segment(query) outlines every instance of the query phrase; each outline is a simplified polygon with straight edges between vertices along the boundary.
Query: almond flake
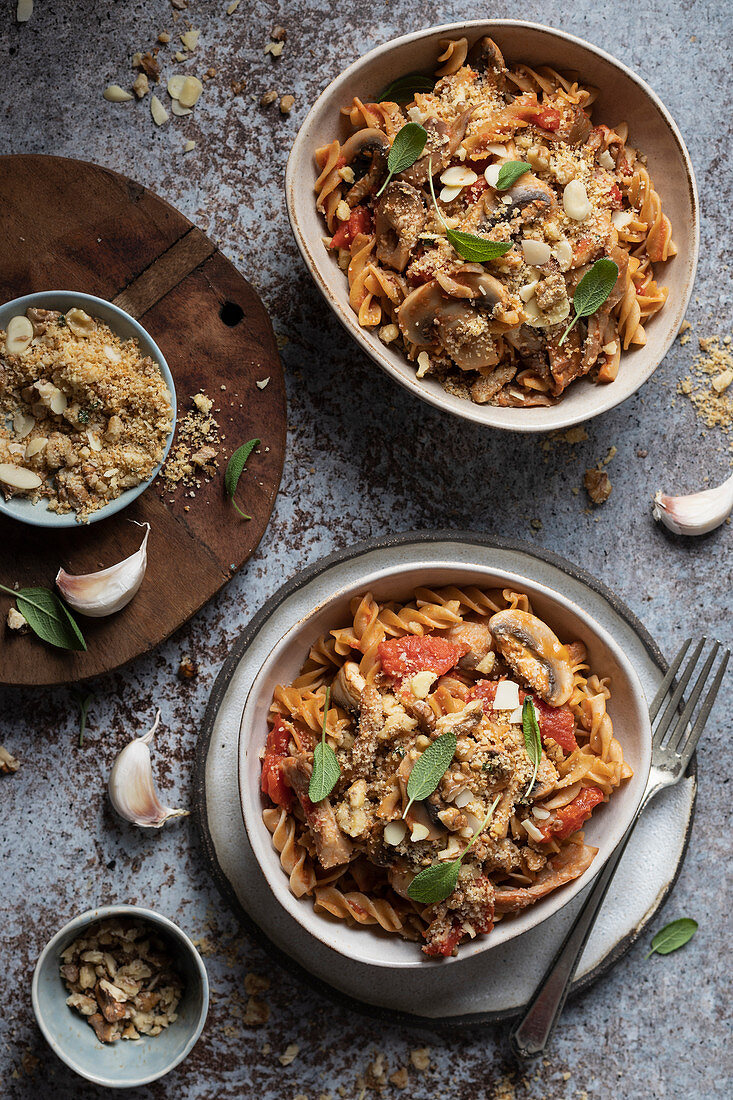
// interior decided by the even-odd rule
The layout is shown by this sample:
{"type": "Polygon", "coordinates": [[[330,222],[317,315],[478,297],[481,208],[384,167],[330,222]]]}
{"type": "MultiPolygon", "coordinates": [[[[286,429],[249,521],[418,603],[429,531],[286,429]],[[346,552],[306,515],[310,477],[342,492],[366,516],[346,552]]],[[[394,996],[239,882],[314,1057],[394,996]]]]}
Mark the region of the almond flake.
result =
{"type": "Polygon", "coordinates": [[[25,23],[30,19],[33,11],[33,0],[18,0],[16,14],[17,23],[25,23]]]}
{"type": "Polygon", "coordinates": [[[169,114],[168,113],[159,99],[154,93],[151,98],[151,115],[156,125],[161,126],[167,122],[169,118],[169,114]]]}
{"type": "Polygon", "coordinates": [[[264,390],[268,384],[270,380],[270,375],[268,377],[262,380],[256,381],[256,385],[260,390],[264,390]]]}
{"type": "Polygon", "coordinates": [[[187,140],[184,146],[184,153],[191,152],[195,148],[196,142],[193,140],[187,140]]]}
{"type": "Polygon", "coordinates": [[[199,79],[193,76],[187,76],[184,81],[179,94],[178,99],[181,106],[191,108],[196,104],[203,90],[203,84],[199,79]]]}
{"type": "Polygon", "coordinates": [[[191,28],[191,29],[183,33],[179,36],[182,43],[186,49],[192,52],[196,49],[200,33],[200,30],[191,28]]]}
{"type": "Polygon", "coordinates": [[[226,10],[227,15],[232,15],[236,10],[240,4],[240,0],[233,0],[228,6],[226,10]]]}
{"type": "Polygon", "coordinates": [[[117,84],[110,84],[105,89],[103,93],[104,99],[110,102],[117,103],[129,101],[133,99],[133,95],[117,84]]]}

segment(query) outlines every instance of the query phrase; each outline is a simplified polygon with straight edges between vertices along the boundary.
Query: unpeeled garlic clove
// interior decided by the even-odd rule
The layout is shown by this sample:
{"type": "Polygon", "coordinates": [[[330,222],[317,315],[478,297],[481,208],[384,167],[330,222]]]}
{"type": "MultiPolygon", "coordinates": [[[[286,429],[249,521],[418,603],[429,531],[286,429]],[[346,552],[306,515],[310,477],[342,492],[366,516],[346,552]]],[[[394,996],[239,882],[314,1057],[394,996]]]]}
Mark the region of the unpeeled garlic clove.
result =
{"type": "Polygon", "coordinates": [[[188,816],[189,811],[165,806],[161,803],[154,785],[149,745],[160,722],[160,713],[158,709],[153,726],[142,738],[135,738],[124,747],[116,759],[108,781],[108,794],[113,807],[122,818],[138,826],[148,828],[160,828],[167,821],[176,817],[188,816]]]}
{"type": "Polygon", "coordinates": [[[664,494],[660,491],[654,496],[653,513],[654,519],[662,522],[668,529],[677,534],[692,536],[705,534],[715,529],[724,522],[733,509],[733,474],[719,486],[690,495],[674,497],[664,494]]]}
{"type": "Polygon", "coordinates": [[[83,575],[73,575],[60,568],[56,578],[56,585],[67,604],[74,610],[87,617],[103,617],[120,610],[130,602],[141,586],[147,566],[147,544],[150,531],[150,524],[137,524],[147,529],[140,547],[135,553],[117,564],[95,573],[83,575]]]}

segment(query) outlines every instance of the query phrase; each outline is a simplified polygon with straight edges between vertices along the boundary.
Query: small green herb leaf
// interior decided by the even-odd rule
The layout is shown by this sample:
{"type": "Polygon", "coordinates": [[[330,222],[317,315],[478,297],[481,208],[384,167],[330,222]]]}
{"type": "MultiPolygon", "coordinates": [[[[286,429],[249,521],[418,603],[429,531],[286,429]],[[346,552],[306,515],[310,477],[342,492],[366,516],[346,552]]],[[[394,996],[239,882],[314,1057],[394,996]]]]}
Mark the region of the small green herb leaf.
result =
{"type": "Polygon", "coordinates": [[[486,262],[496,259],[508,252],[512,248],[512,243],[492,241],[469,233],[448,229],[447,238],[454,249],[461,257],[471,262],[486,262]]]}
{"type": "Polygon", "coordinates": [[[340,776],[340,768],[334,750],[326,743],[326,723],[330,700],[330,687],[326,690],[321,741],[315,747],[312,773],[309,786],[309,797],[312,802],[318,803],[329,795],[337,783],[340,776]]]}
{"type": "Polygon", "coordinates": [[[236,504],[234,497],[241,475],[244,471],[246,462],[252,452],[260,443],[260,439],[252,439],[237,449],[232,455],[226,469],[224,481],[225,491],[238,513],[245,519],[252,519],[248,516],[236,504]]]}
{"type": "Polygon", "coordinates": [[[665,955],[673,952],[685,945],[692,937],[698,929],[698,922],[691,918],[680,918],[669,923],[656,934],[652,940],[651,951],[644,957],[648,959],[653,953],[665,955]]]}
{"type": "Polygon", "coordinates": [[[387,163],[389,171],[385,182],[377,193],[377,198],[384,191],[393,176],[402,172],[412,166],[422,153],[427,140],[427,131],[418,123],[410,122],[401,128],[396,135],[390,150],[387,163]]]}
{"type": "Polygon", "coordinates": [[[19,611],[24,616],[33,632],[44,641],[59,648],[70,650],[86,650],[87,646],[77,623],[65,605],[57,595],[48,589],[41,587],[34,587],[16,590],[0,584],[0,589],[15,597],[19,611]]]}
{"type": "Polygon", "coordinates": [[[435,863],[418,873],[409,885],[407,892],[412,899],[423,904],[435,904],[440,901],[444,900],[452,894],[456,887],[460,870],[460,860],[435,863]]]}
{"type": "Polygon", "coordinates": [[[542,752],[540,731],[534,703],[528,695],[524,700],[522,714],[522,725],[525,747],[533,767],[533,773],[527,789],[527,796],[531,793],[537,774],[542,752]]]}
{"type": "Polygon", "coordinates": [[[409,801],[403,814],[404,818],[415,800],[422,800],[434,792],[452,759],[456,749],[457,741],[456,734],[452,731],[448,731],[436,739],[416,760],[408,779],[407,790],[409,801]]]}
{"type": "Polygon", "coordinates": [[[448,898],[454,892],[458,879],[461,862],[486,827],[502,797],[498,794],[488,810],[484,820],[471,840],[458,859],[434,864],[418,873],[408,887],[407,892],[412,899],[422,904],[436,904],[448,898]]]}
{"type": "Polygon", "coordinates": [[[81,691],[73,691],[73,697],[79,708],[79,715],[80,721],[78,746],[83,747],[89,707],[95,697],[94,693],[85,694],[81,691]]]}
{"type": "Polygon", "coordinates": [[[378,103],[388,101],[403,104],[410,102],[416,92],[429,92],[433,90],[435,84],[435,80],[419,72],[412,72],[396,79],[381,92],[377,98],[378,103]]]}
{"type": "Polygon", "coordinates": [[[497,181],[495,189],[499,191],[509,190],[522,175],[531,170],[530,164],[520,161],[508,161],[502,165],[498,174],[497,181]]]}
{"type": "Polygon", "coordinates": [[[564,332],[559,342],[560,346],[580,318],[590,316],[596,312],[609,296],[618,278],[619,270],[615,262],[605,256],[597,260],[579,282],[573,297],[575,316],[564,332]]]}

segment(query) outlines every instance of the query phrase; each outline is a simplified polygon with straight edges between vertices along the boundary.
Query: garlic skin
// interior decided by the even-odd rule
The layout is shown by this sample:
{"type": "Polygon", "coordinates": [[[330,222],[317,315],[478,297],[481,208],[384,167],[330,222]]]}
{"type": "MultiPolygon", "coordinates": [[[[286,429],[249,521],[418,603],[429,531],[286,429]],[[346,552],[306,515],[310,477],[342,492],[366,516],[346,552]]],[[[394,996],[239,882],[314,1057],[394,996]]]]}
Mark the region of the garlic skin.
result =
{"type": "Polygon", "coordinates": [[[144,828],[160,828],[170,819],[189,815],[189,811],[165,806],[161,803],[153,782],[151,758],[149,746],[161,720],[159,709],[152,728],[141,738],[134,739],[123,748],[115,762],[108,781],[108,794],[113,807],[119,816],[131,823],[144,828]]]}
{"type": "Polygon", "coordinates": [[[67,604],[74,610],[87,617],[103,617],[117,612],[130,602],[141,586],[147,568],[147,545],[151,524],[137,524],[147,528],[139,551],[115,565],[94,573],[83,575],[71,575],[61,568],[56,577],[56,585],[67,604]]]}
{"type": "Polygon", "coordinates": [[[690,495],[675,497],[664,494],[660,491],[654,496],[653,513],[654,519],[660,521],[673,533],[690,536],[699,536],[714,530],[724,522],[733,509],[733,474],[719,486],[690,495]]]}

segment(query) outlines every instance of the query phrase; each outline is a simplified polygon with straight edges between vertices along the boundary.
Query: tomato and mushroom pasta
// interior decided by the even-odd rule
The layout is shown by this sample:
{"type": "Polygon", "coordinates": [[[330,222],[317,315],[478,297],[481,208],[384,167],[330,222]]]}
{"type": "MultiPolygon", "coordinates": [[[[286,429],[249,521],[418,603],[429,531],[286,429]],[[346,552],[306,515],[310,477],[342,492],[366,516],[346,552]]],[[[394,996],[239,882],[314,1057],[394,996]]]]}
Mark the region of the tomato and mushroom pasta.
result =
{"type": "Polygon", "coordinates": [[[581,826],[630,774],[608,713],[609,683],[588,667],[585,645],[577,641],[561,642],[547,623],[535,615],[526,594],[509,590],[447,587],[434,590],[418,587],[409,603],[377,602],[369,592],[351,602],[349,621],[316,640],[295,682],[275,688],[262,767],[263,818],[295,896],[312,899],[316,911],[421,942],[427,956],[452,955],[462,939],[490,932],[495,922],[532,904],[588,869],[598,849],[585,844],[581,826]],[[416,760],[448,730],[455,734],[455,751],[432,793],[409,805],[408,782],[416,760]],[[470,844],[454,891],[440,903],[422,905],[410,897],[410,884],[419,872],[442,861],[455,861],[470,844]],[[325,714],[325,742],[334,750],[340,773],[330,794],[316,803],[308,797],[316,744],[321,737],[325,714]],[[522,712],[527,697],[532,700],[542,743],[535,774],[523,735],[522,712]]]}
{"type": "Polygon", "coordinates": [[[417,91],[404,106],[388,100],[373,104],[357,98],[342,111],[353,132],[342,144],[338,139],[316,150],[318,205],[330,233],[325,242],[348,277],[350,303],[362,327],[377,331],[383,343],[397,347],[416,366],[418,378],[435,377],[448,392],[481,403],[519,407],[553,404],[575,379],[585,376],[598,383],[610,383],[617,377],[622,351],[646,344],[645,322],[664,306],[668,291],[657,284],[653,265],[676,255],[671,228],[649,175],[644,155],[629,144],[627,124],[592,123],[590,113],[596,90],[548,67],[508,66],[491,38],[480,38],[471,48],[465,38],[444,41],[433,91],[417,91]],[[603,304],[562,337],[573,315],[573,296],[580,281],[594,262],[606,256],[619,268],[616,283],[603,304]],[[421,124],[428,135],[422,155],[379,194],[387,177],[387,159],[396,135],[409,121],[421,124]],[[468,262],[449,239],[449,229],[512,246],[504,255],[486,262],[468,262]],[[525,166],[510,187],[498,179],[501,165],[525,166]]]}

